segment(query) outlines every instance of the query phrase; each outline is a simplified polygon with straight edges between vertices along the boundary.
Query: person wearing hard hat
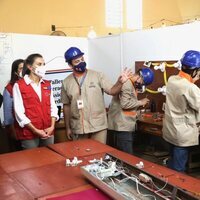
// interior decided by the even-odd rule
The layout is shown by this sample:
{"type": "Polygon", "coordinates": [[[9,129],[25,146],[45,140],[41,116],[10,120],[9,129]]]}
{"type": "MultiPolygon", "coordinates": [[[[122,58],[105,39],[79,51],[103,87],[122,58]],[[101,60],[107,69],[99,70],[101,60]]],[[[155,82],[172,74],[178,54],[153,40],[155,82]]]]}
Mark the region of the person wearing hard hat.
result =
{"type": "Polygon", "coordinates": [[[68,64],[72,69],[73,72],[66,78],[63,81],[61,93],[61,100],[63,104],[63,108],[66,130],[67,137],[71,140],[86,138],[92,138],[101,142],[104,143],[106,142],[107,128],[107,119],[105,106],[104,101],[103,92],[104,92],[110,95],[115,95],[120,92],[122,86],[128,79],[130,74],[130,70],[125,69],[114,85],[111,83],[103,73],[92,70],[86,68],[86,63],[83,56],[84,54],[79,48],[75,47],[70,47],[65,53],[65,59],[68,64]]]}
{"type": "Polygon", "coordinates": [[[128,153],[133,154],[133,142],[135,127],[137,116],[137,110],[139,106],[144,106],[149,103],[149,98],[144,98],[140,100],[137,99],[137,88],[140,85],[148,85],[152,83],[154,79],[154,74],[152,70],[148,68],[142,68],[137,72],[131,76],[131,77],[123,86],[120,93],[112,98],[112,101],[109,108],[108,115],[108,130],[109,130],[108,134],[112,134],[112,146],[120,150],[128,153]]]}
{"type": "Polygon", "coordinates": [[[200,89],[194,84],[200,77],[200,51],[188,50],[183,56],[181,60],[182,65],[181,70],[178,75],[171,76],[168,81],[166,88],[166,97],[165,114],[163,124],[163,137],[170,145],[170,157],[167,163],[168,167],[180,172],[184,172],[186,169],[186,164],[188,160],[189,152],[189,147],[199,144],[199,133],[197,125],[200,121],[200,89]]]}

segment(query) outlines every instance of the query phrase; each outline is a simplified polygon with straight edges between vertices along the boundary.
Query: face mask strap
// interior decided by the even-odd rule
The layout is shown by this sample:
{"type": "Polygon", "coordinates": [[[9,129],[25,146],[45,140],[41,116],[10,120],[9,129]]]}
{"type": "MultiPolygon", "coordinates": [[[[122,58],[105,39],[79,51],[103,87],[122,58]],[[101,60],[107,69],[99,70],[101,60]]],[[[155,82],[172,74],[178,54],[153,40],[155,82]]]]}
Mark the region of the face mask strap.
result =
{"type": "Polygon", "coordinates": [[[195,78],[197,76],[199,69],[194,69],[191,75],[192,78],[195,78]]]}

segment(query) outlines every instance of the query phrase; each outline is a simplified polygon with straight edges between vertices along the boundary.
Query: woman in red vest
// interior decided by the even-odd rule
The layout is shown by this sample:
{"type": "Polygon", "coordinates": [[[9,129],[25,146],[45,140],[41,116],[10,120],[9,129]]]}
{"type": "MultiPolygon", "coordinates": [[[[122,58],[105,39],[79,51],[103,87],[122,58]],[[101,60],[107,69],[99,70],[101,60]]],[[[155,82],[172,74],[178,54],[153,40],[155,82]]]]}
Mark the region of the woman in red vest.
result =
{"type": "Polygon", "coordinates": [[[3,93],[3,101],[4,119],[4,124],[6,128],[6,132],[8,136],[9,140],[10,149],[11,151],[20,150],[21,148],[21,146],[19,142],[16,137],[16,133],[15,129],[17,124],[14,116],[13,103],[13,86],[18,79],[22,78],[22,71],[24,63],[24,60],[22,59],[16,59],[12,64],[11,73],[11,77],[9,82],[6,86],[3,93]]]}
{"type": "Polygon", "coordinates": [[[20,127],[17,132],[17,136],[20,140],[23,149],[28,149],[40,146],[44,146],[54,143],[54,136],[55,121],[58,120],[58,110],[54,100],[50,81],[44,80],[46,70],[45,63],[43,57],[39,54],[30,54],[25,61],[25,66],[24,68],[25,74],[24,78],[16,82],[13,88],[14,106],[15,113],[16,119],[20,127]]]}

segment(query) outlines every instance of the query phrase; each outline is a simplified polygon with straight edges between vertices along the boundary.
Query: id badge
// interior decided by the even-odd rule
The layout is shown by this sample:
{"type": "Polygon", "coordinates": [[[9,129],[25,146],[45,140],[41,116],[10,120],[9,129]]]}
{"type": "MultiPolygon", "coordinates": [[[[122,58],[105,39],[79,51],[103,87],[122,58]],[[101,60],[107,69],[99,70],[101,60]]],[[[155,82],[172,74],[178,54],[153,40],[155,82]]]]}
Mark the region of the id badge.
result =
{"type": "Polygon", "coordinates": [[[83,100],[77,100],[77,105],[78,109],[80,109],[84,108],[83,100]]]}

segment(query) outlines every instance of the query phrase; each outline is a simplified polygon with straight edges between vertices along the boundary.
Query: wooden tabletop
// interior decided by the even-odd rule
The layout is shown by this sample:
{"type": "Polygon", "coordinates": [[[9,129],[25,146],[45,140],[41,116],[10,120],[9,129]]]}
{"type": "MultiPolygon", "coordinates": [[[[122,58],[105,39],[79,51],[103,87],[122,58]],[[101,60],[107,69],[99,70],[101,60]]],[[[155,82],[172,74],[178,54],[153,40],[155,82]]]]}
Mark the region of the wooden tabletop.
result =
{"type": "Polygon", "coordinates": [[[85,185],[89,183],[83,176],[80,171],[80,166],[70,167],[66,167],[65,163],[66,162],[63,161],[56,163],[34,168],[18,171],[11,173],[11,176],[14,178],[25,188],[36,198],[37,198],[51,194],[57,193],[63,191],[71,190],[71,189],[85,185]]]}
{"type": "Polygon", "coordinates": [[[182,189],[194,194],[195,195],[199,197],[200,200],[200,179],[195,178],[187,175],[183,173],[180,173],[176,172],[173,176],[169,176],[168,178],[168,182],[169,182],[174,185],[180,187],[178,188],[182,188],[182,189]]]}
{"type": "Polygon", "coordinates": [[[0,167],[5,170],[5,172],[9,173],[21,170],[38,167],[49,164],[54,163],[60,161],[64,161],[65,159],[64,157],[56,153],[45,147],[39,147],[41,148],[36,148],[28,150],[19,151],[10,153],[2,154],[0,154],[0,167]]]}
{"type": "Polygon", "coordinates": [[[110,152],[115,150],[115,149],[107,145],[105,145],[95,140],[89,139],[83,139],[85,140],[72,141],[60,143],[54,144],[48,146],[50,149],[67,158],[80,157],[97,154],[105,152],[110,152]]]}
{"type": "Polygon", "coordinates": [[[200,190],[200,180],[177,172],[160,165],[147,161],[135,156],[125,153],[93,140],[87,139],[89,140],[83,140],[71,142],[59,143],[61,144],[50,145],[51,150],[45,147],[5,154],[0,155],[0,200],[9,200],[18,199],[22,200],[37,199],[45,199],[48,197],[53,197],[87,189],[91,187],[90,183],[81,173],[80,166],[89,164],[90,160],[103,158],[108,153],[117,158],[133,166],[134,166],[141,161],[144,163],[144,167],[142,171],[153,175],[153,176],[167,180],[168,182],[193,193],[197,194],[200,190]],[[62,156],[69,158],[73,158],[75,156],[79,157],[83,162],[77,166],[70,167],[66,165],[66,158],[62,156]]]}
{"type": "Polygon", "coordinates": [[[144,169],[149,168],[153,165],[153,163],[149,161],[143,159],[133,155],[131,155],[127,153],[117,150],[114,151],[110,153],[109,154],[117,158],[119,158],[127,163],[131,165],[136,166],[136,164],[141,163],[139,162],[143,162],[144,166],[144,169]]]}
{"type": "Polygon", "coordinates": [[[0,200],[15,200],[13,199],[20,200],[32,200],[34,198],[31,194],[31,193],[19,184],[16,180],[11,177],[1,168],[0,169],[0,200]]]}

